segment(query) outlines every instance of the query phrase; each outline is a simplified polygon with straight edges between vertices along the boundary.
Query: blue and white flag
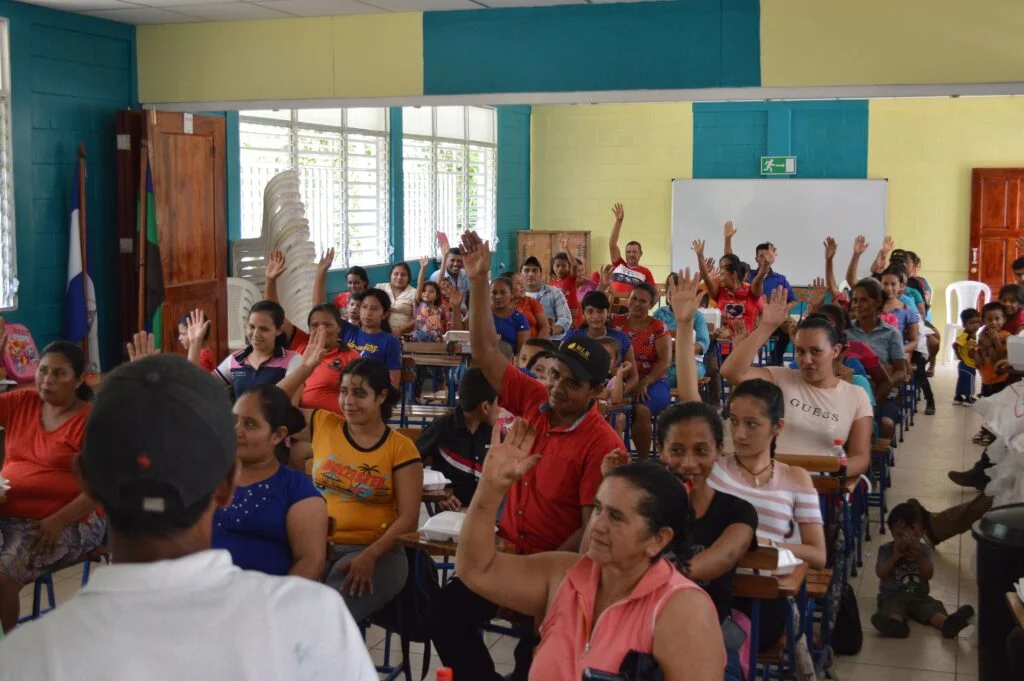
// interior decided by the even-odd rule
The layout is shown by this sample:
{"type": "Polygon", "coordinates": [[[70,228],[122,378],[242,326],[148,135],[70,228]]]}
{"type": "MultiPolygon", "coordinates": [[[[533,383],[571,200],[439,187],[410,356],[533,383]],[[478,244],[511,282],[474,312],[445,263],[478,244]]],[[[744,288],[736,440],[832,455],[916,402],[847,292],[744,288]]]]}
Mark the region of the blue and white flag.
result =
{"type": "Polygon", "coordinates": [[[79,167],[76,163],[74,177],[70,221],[67,284],[65,302],[64,339],[80,344],[84,339],[88,338],[87,372],[96,374],[100,372],[97,313],[94,285],[88,273],[83,271],[82,260],[82,248],[79,229],[79,217],[83,198],[80,194],[79,167]]]}

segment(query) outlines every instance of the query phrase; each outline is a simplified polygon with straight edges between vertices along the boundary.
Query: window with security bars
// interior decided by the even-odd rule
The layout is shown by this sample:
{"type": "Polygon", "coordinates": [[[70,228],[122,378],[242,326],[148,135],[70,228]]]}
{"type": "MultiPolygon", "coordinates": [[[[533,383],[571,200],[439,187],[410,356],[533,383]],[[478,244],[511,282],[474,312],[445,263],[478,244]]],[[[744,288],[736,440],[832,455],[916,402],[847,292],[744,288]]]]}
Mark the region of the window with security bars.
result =
{"type": "Polygon", "coordinates": [[[9,26],[7,20],[0,20],[0,309],[8,310],[16,307],[18,282],[16,276],[16,264],[13,179],[11,120],[9,26]]]}
{"type": "Polygon", "coordinates": [[[388,209],[388,112],[386,108],[352,108],[348,109],[320,109],[243,111],[240,115],[240,154],[242,198],[242,238],[260,237],[263,226],[263,193],[268,181],[283,170],[293,169],[299,173],[301,195],[310,227],[310,238],[319,254],[330,247],[336,249],[333,269],[390,262],[393,251],[389,238],[388,209]]]}
{"type": "Polygon", "coordinates": [[[463,231],[472,229],[496,246],[497,111],[493,108],[446,106],[442,107],[411,107],[403,109],[404,239],[404,256],[408,259],[437,255],[437,233],[444,232],[454,246],[463,231]]]}

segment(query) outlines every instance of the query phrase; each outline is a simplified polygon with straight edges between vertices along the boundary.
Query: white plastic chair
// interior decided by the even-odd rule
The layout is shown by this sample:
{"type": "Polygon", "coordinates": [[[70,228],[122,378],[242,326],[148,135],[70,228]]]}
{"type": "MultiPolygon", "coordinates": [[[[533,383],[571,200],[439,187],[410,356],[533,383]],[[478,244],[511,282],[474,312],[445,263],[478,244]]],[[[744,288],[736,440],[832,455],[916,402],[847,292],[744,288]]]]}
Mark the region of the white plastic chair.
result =
{"type": "Polygon", "coordinates": [[[948,285],[945,290],[946,312],[946,329],[943,341],[946,346],[945,351],[947,364],[953,364],[955,358],[952,349],[952,344],[961,327],[960,320],[960,314],[965,310],[977,306],[979,296],[983,297],[983,304],[988,304],[991,300],[991,291],[988,285],[975,281],[958,281],[948,285]],[[954,292],[957,297],[957,306],[954,311],[952,300],[954,292]]]}
{"type": "Polygon", "coordinates": [[[228,346],[230,350],[235,351],[243,349],[247,344],[245,333],[249,311],[254,304],[262,299],[262,294],[259,288],[249,280],[235,277],[226,278],[228,299],[227,303],[228,317],[228,346]]]}

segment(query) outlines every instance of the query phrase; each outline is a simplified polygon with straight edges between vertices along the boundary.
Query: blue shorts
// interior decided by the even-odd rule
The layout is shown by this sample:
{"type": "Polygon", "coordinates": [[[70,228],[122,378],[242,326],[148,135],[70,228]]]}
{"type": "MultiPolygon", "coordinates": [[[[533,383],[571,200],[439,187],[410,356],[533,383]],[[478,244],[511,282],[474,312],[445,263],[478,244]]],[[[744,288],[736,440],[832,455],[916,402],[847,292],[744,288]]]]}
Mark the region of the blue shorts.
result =
{"type": "Polygon", "coordinates": [[[650,411],[652,416],[657,415],[669,405],[671,398],[671,390],[667,379],[664,378],[652,384],[647,388],[648,399],[643,401],[637,401],[636,404],[640,404],[646,406],[650,411]]]}
{"type": "Polygon", "coordinates": [[[901,416],[901,409],[896,399],[892,398],[888,398],[877,404],[875,410],[875,416],[877,420],[888,418],[895,423],[899,423],[901,416]]]}

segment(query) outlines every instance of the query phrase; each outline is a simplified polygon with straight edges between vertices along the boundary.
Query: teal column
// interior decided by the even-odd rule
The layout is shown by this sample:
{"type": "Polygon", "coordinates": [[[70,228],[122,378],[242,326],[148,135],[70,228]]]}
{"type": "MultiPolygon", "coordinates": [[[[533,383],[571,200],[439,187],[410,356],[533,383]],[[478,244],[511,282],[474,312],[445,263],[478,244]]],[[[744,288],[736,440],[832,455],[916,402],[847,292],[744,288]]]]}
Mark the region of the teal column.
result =
{"type": "Polygon", "coordinates": [[[404,254],[404,176],[402,147],[403,143],[403,112],[401,107],[394,107],[389,110],[389,219],[390,238],[394,251],[391,262],[397,262],[405,259],[404,254]]]}
{"type": "Polygon", "coordinates": [[[787,103],[767,103],[767,131],[766,148],[768,156],[791,156],[792,140],[792,109],[787,103]]]}

